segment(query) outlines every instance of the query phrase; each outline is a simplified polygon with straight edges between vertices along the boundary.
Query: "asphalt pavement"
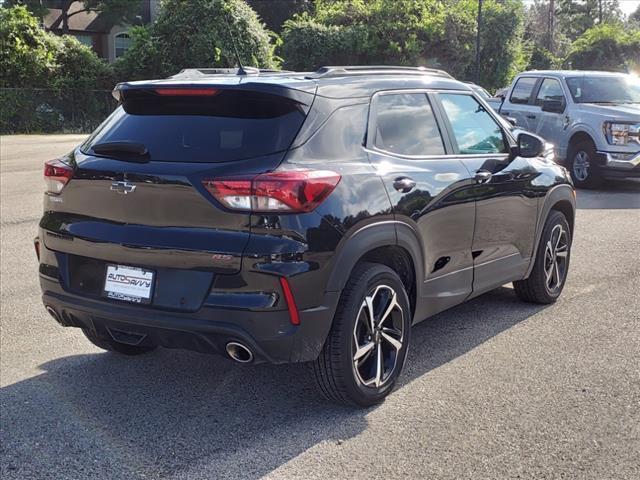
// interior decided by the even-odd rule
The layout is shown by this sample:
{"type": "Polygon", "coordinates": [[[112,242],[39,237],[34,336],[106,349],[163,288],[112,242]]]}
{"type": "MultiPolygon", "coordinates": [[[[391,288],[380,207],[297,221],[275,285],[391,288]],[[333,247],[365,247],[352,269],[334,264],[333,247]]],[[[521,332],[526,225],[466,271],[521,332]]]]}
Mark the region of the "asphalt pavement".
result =
{"type": "Polygon", "coordinates": [[[575,238],[568,281],[560,301],[549,307],[520,303],[511,288],[503,287],[415,326],[408,363],[395,392],[380,406],[361,411],[333,405],[319,399],[305,365],[271,366],[242,366],[220,357],[162,349],[145,356],[127,358],[104,352],[87,342],[79,330],[59,327],[42,308],[33,243],[42,203],[42,162],[72,149],[83,136],[16,136],[0,138],[1,288],[0,371],[0,478],[5,479],[276,479],[516,479],[640,479],[640,182],[609,183],[599,191],[579,191],[575,238]]]}

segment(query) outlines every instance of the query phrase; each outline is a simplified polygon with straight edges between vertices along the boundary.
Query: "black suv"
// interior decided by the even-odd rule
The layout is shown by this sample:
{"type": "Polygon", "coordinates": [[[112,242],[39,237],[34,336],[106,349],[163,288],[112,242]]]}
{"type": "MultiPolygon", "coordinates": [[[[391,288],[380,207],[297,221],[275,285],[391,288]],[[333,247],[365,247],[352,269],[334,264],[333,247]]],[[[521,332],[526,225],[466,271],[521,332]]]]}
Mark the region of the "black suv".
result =
{"type": "Polygon", "coordinates": [[[566,170],[542,158],[543,141],[525,133],[516,138],[469,87],[438,70],[400,67],[325,67],[313,73],[252,71],[186,70],[168,79],[118,84],[113,93],[121,104],[83,144],[66,156],[45,164],[47,188],[36,246],[44,305],[59,324],[81,328],[89,340],[101,348],[127,354],[145,353],[159,346],[224,354],[238,362],[311,362],[321,391],[330,399],[365,406],[380,401],[393,389],[408,352],[412,324],[510,281],[521,299],[548,304],[559,297],[567,275],[576,197],[566,170]]]}

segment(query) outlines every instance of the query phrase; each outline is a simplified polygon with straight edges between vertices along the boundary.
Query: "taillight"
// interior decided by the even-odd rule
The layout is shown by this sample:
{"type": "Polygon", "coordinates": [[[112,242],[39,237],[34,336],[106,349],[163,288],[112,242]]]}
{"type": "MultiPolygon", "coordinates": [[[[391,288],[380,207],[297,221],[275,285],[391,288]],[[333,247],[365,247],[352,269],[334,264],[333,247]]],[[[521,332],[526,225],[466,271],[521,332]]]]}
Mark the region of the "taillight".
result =
{"type": "Polygon", "coordinates": [[[203,181],[205,188],[221,203],[231,209],[268,213],[298,213],[311,212],[321,204],[335,188],[341,179],[340,175],[331,171],[309,170],[297,170],[293,171],[281,171],[263,174],[251,178],[241,177],[222,179],[208,179],[203,181]]]}
{"type": "Polygon", "coordinates": [[[48,193],[59,194],[72,177],[74,172],[72,167],[58,159],[45,162],[44,167],[44,177],[46,185],[46,190],[48,193]]]}

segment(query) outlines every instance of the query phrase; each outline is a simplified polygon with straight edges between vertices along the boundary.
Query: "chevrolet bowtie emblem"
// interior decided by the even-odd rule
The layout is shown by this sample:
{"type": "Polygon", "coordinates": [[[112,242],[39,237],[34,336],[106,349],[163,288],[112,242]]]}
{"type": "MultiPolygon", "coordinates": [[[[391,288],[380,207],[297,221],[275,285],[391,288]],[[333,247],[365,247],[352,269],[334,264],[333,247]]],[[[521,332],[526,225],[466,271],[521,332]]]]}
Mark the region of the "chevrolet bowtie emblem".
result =
{"type": "Polygon", "coordinates": [[[125,181],[118,181],[112,183],[110,187],[110,191],[115,191],[116,193],[125,195],[131,193],[135,192],[136,185],[125,181]]]}

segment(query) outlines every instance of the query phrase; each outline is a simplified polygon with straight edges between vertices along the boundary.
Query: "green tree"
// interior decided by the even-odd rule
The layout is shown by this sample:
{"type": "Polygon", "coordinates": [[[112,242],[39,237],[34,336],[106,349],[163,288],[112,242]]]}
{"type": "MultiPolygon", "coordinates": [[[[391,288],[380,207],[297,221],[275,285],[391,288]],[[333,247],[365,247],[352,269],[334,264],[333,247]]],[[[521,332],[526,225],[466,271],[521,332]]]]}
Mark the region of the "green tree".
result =
{"type": "Polygon", "coordinates": [[[0,78],[0,87],[22,87],[39,86],[43,84],[53,71],[55,66],[55,39],[41,29],[36,18],[29,12],[24,5],[11,8],[0,7],[0,70],[2,74],[0,78]]]}
{"type": "Polygon", "coordinates": [[[271,36],[260,21],[256,13],[243,0],[165,0],[154,24],[147,27],[133,29],[133,45],[122,58],[116,62],[116,70],[120,79],[129,80],[147,77],[165,77],[186,68],[203,67],[230,67],[237,65],[234,44],[243,65],[270,68],[276,67],[277,61],[274,52],[275,45],[271,36]]]}
{"type": "MultiPolygon", "coordinates": [[[[314,13],[303,13],[286,22],[282,33],[283,43],[280,51],[287,68],[306,70],[329,64],[376,64],[421,65],[443,68],[456,77],[471,79],[475,77],[475,41],[477,0],[399,0],[392,2],[385,0],[316,0],[314,13]]],[[[522,48],[523,9],[521,0],[486,0],[484,4],[484,18],[482,32],[481,81],[487,88],[495,88],[508,82],[517,70],[526,66],[526,57],[522,48]]]]}
{"type": "Polygon", "coordinates": [[[574,42],[566,61],[568,67],[576,69],[583,69],[621,71],[629,71],[640,67],[640,30],[627,32],[613,24],[603,24],[588,30],[574,42]]]}
{"type": "Polygon", "coordinates": [[[591,28],[599,24],[609,23],[622,21],[623,17],[620,7],[619,0],[558,0],[558,22],[560,30],[566,34],[570,39],[574,40],[591,28]]]}

